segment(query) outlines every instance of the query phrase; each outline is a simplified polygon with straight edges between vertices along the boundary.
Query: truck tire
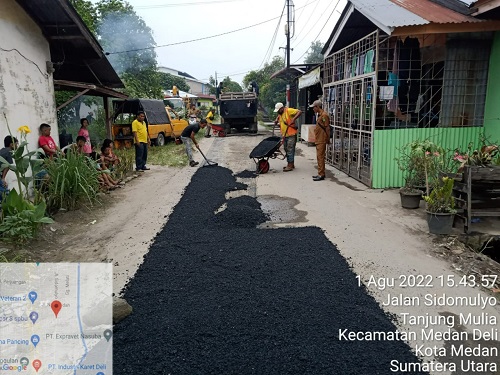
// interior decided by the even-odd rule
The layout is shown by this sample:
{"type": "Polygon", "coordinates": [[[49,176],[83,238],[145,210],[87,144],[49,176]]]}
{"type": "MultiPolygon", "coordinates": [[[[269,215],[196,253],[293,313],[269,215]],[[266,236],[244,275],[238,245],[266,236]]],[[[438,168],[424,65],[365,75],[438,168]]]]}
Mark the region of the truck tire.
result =
{"type": "Polygon", "coordinates": [[[258,131],[258,126],[257,122],[252,123],[249,127],[249,129],[250,133],[256,134],[258,131]]]}
{"type": "Polygon", "coordinates": [[[231,134],[231,125],[229,123],[225,123],[224,126],[224,130],[226,135],[231,134]]]}
{"type": "Polygon", "coordinates": [[[165,144],[165,137],[163,133],[159,133],[157,138],[155,142],[156,146],[164,146],[165,144]]]}

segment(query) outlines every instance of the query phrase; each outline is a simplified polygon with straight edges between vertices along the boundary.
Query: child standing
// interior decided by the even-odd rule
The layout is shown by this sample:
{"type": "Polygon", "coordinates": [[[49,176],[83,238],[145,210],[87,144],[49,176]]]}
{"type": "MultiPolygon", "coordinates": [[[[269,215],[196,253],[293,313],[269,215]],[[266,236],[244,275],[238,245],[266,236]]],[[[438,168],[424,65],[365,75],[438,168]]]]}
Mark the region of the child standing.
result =
{"type": "Polygon", "coordinates": [[[89,124],[88,120],[86,118],[82,118],[81,120],[80,118],[81,127],[78,133],[78,136],[83,136],[85,139],[85,143],[83,149],[83,153],[87,155],[90,155],[92,151],[91,141],[90,140],[88,128],[89,124]]]}

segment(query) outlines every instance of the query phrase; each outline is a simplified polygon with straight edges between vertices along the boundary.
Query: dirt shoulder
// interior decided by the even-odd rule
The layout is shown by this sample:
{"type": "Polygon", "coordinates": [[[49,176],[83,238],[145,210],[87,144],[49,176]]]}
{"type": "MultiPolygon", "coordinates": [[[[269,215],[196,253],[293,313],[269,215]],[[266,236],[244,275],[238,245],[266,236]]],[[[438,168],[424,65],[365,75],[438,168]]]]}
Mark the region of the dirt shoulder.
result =
{"type": "Polygon", "coordinates": [[[185,188],[190,182],[194,169],[151,166],[151,170],[137,175],[123,187],[103,196],[101,205],[88,209],[58,213],[55,217],[55,223],[45,227],[38,239],[30,244],[23,255],[30,261],[49,262],[112,262],[114,266],[114,293],[119,294],[128,280],[134,275],[155,236],[168,220],[168,216],[181,197],[185,188]]]}

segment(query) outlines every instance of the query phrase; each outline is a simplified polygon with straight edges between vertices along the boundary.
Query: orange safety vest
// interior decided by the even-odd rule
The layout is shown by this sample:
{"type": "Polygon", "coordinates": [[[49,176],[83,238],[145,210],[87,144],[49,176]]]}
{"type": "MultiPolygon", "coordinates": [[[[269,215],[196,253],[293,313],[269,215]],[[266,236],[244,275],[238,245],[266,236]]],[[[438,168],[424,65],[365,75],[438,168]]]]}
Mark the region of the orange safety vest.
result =
{"type": "Polygon", "coordinates": [[[286,137],[290,136],[294,136],[297,134],[298,130],[299,129],[291,127],[288,123],[291,119],[288,113],[288,109],[286,106],[282,115],[280,115],[280,128],[282,135],[286,137]]]}

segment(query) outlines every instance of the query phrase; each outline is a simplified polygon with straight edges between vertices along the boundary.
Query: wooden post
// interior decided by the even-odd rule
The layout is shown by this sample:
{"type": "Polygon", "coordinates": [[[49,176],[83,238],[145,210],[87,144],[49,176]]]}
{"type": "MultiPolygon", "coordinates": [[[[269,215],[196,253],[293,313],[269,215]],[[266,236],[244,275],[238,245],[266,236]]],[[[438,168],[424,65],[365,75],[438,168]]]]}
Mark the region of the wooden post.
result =
{"type": "Polygon", "coordinates": [[[112,139],[112,118],[110,117],[109,110],[109,98],[106,96],[104,96],[103,99],[105,118],[105,122],[106,134],[108,139],[112,139]]]}

